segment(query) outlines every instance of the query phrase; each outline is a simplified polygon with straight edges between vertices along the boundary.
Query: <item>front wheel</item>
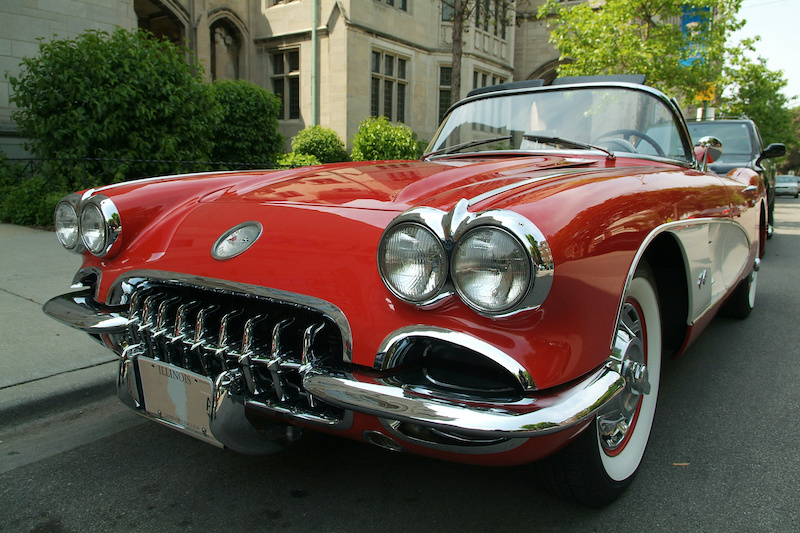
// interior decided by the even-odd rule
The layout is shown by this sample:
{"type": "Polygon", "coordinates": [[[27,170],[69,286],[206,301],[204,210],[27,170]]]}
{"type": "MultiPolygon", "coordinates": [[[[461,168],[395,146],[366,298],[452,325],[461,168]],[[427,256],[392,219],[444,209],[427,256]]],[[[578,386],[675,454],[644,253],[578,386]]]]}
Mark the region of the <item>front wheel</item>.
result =
{"type": "Polygon", "coordinates": [[[661,371],[661,317],[655,285],[649,267],[641,264],[627,290],[621,315],[617,325],[613,359],[625,379],[625,387],[617,396],[600,408],[591,424],[579,437],[559,452],[541,461],[537,465],[540,474],[556,494],[579,503],[597,507],[609,504],[620,496],[633,479],[644,455],[654,419],[661,371]]]}

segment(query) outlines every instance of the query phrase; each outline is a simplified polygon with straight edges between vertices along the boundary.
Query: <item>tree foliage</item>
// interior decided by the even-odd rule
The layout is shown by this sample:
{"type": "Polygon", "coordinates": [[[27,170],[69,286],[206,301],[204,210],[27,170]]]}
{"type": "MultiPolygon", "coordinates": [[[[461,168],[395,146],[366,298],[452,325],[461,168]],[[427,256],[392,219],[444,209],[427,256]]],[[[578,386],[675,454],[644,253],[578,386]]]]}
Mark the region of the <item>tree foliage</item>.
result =
{"type": "Polygon", "coordinates": [[[778,168],[780,173],[787,174],[791,172],[796,175],[800,175],[800,106],[792,108],[789,112],[792,118],[792,132],[791,136],[792,142],[787,144],[787,154],[783,161],[779,163],[778,168]]]}
{"type": "Polygon", "coordinates": [[[334,130],[319,125],[315,125],[304,129],[297,134],[292,140],[292,149],[295,153],[314,156],[319,163],[331,163],[347,161],[349,159],[344,143],[334,130]]]}
{"type": "Polygon", "coordinates": [[[351,158],[355,161],[406,159],[415,159],[420,156],[416,133],[403,124],[393,125],[384,117],[371,117],[361,123],[358,131],[352,140],[351,158]]]}
{"type": "Polygon", "coordinates": [[[780,91],[788,85],[781,71],[771,71],[763,58],[752,60],[742,54],[731,56],[725,66],[724,75],[725,92],[721,95],[720,109],[723,114],[735,116],[744,115],[755,121],[766,143],[780,142],[788,145],[797,144],[797,139],[793,137],[792,114],[788,108],[788,98],[780,91]]]}
{"type": "Polygon", "coordinates": [[[284,139],[278,132],[278,114],[281,107],[280,99],[275,95],[246,80],[218,80],[212,84],[213,94],[221,107],[221,119],[215,127],[212,157],[214,161],[235,162],[273,166],[283,151],[284,139]]]}
{"type": "Polygon", "coordinates": [[[111,176],[101,177],[103,163],[92,162],[92,158],[139,160],[208,160],[212,152],[214,127],[219,119],[219,108],[208,84],[203,82],[201,68],[187,61],[188,51],[143,32],[132,32],[120,29],[111,34],[91,29],[74,39],[55,40],[40,44],[38,56],[23,59],[23,71],[19,77],[8,77],[13,90],[10,100],[19,108],[13,115],[21,135],[32,139],[29,149],[39,158],[88,158],[84,168],[97,181],[83,186],[175,171],[174,166],[155,163],[137,163],[137,176],[122,163],[111,176]]]}
{"type": "Polygon", "coordinates": [[[741,27],[742,23],[735,18],[742,0],[596,0],[566,7],[556,0],[549,0],[540,8],[539,17],[547,17],[548,25],[552,29],[551,41],[561,53],[561,58],[573,60],[559,68],[559,75],[645,74],[648,84],[672,95],[692,98],[720,78],[726,40],[731,32],[741,27]]]}

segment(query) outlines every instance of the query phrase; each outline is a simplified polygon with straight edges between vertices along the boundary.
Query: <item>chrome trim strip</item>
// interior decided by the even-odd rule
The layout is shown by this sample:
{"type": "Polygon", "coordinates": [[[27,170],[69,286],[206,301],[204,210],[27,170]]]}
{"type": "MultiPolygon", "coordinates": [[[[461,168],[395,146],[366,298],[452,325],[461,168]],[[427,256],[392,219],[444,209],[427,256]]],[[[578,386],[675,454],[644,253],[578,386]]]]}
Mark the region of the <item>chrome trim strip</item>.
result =
{"type": "Polygon", "coordinates": [[[402,421],[482,437],[526,438],[550,434],[579,424],[589,418],[602,406],[624,389],[625,379],[618,373],[605,365],[569,388],[507,403],[473,402],[431,396],[430,391],[408,386],[398,387],[377,382],[359,381],[348,376],[325,374],[320,371],[310,371],[303,377],[303,386],[320,400],[347,409],[383,418],[402,421]]]}
{"type": "Polygon", "coordinates": [[[431,433],[440,435],[452,440],[452,443],[445,443],[427,440],[416,434],[412,435],[403,431],[403,422],[381,418],[380,422],[390,437],[399,441],[410,443],[427,448],[462,455],[483,455],[507,452],[525,444],[529,440],[524,438],[506,438],[502,437],[482,438],[471,438],[435,429],[428,429],[431,433]]]}
{"type": "Polygon", "coordinates": [[[417,338],[430,338],[439,340],[477,352],[496,363],[517,379],[524,391],[529,392],[538,390],[529,372],[524,367],[511,357],[494,346],[469,334],[458,332],[436,327],[419,325],[404,327],[387,336],[381,344],[375,358],[375,367],[381,370],[386,370],[395,366],[399,355],[398,351],[403,345],[406,340],[417,338]]]}
{"type": "Polygon", "coordinates": [[[516,189],[525,187],[532,184],[545,180],[555,178],[559,178],[567,175],[587,172],[587,169],[580,169],[566,172],[559,172],[547,175],[521,180],[517,182],[503,186],[476,196],[468,200],[468,205],[472,206],[491,198],[516,189]]]}

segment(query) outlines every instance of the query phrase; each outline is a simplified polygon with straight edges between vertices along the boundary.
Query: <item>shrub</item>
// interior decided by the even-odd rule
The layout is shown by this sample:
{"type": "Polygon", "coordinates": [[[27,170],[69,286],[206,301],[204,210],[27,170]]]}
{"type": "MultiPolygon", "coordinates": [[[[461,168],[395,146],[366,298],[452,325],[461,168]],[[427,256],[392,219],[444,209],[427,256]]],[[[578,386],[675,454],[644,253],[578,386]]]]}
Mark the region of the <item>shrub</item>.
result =
{"type": "Polygon", "coordinates": [[[55,207],[66,191],[53,190],[52,185],[42,178],[31,178],[17,184],[4,186],[0,192],[0,220],[18,225],[39,226],[52,226],[55,207]]]}
{"type": "Polygon", "coordinates": [[[281,104],[280,99],[275,95],[245,80],[219,80],[212,84],[213,92],[221,107],[222,117],[215,129],[215,144],[212,154],[214,161],[251,163],[272,166],[283,151],[284,139],[278,132],[278,114],[281,104]]]}
{"type": "MultiPolygon", "coordinates": [[[[199,65],[190,65],[186,59],[188,52],[166,41],[154,39],[151,34],[120,29],[111,34],[90,29],[73,40],[56,40],[39,44],[39,56],[24,59],[20,77],[8,77],[13,91],[10,100],[19,108],[12,114],[20,134],[34,140],[28,148],[39,158],[171,160],[209,160],[213,145],[213,129],[219,119],[219,108],[208,85],[202,81],[202,71],[199,65]]],[[[121,168],[103,178],[98,178],[104,162],[83,161],[94,183],[83,183],[73,175],[74,188],[169,172],[173,169],[169,164],[137,163],[135,172],[130,168],[121,168]]]]}
{"type": "Polygon", "coordinates": [[[285,154],[278,159],[277,167],[283,169],[295,168],[314,165],[319,165],[320,162],[315,155],[303,154],[295,152],[289,152],[291,153],[285,154]]]}
{"type": "Polygon", "coordinates": [[[362,122],[352,142],[353,146],[351,157],[355,161],[406,159],[416,159],[420,155],[415,133],[403,124],[393,125],[384,117],[372,117],[362,122]]]}
{"type": "Polygon", "coordinates": [[[292,140],[292,150],[297,153],[315,156],[320,163],[331,163],[348,161],[349,159],[344,143],[332,129],[317,125],[306,128],[298,133],[292,140]]]}

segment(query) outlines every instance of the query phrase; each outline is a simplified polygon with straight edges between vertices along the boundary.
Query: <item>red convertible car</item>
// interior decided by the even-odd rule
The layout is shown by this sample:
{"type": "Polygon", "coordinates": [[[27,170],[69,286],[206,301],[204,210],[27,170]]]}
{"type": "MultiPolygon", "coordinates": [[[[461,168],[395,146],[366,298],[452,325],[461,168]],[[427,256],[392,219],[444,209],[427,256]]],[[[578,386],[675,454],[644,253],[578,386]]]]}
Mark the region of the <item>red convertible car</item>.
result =
{"type": "Polygon", "coordinates": [[[531,463],[561,496],[589,505],[609,504],[630,483],[641,463],[654,419],[663,359],[680,355],[720,310],[744,318],[752,308],[767,223],[764,184],[752,170],[739,169],[721,177],[704,169],[721,147],[710,137],[693,146],[677,103],[634,79],[563,79],[546,86],[538,82],[518,82],[475,91],[449,111],[422,160],[345,163],[286,170],[209,173],[144,179],[67,195],[56,208],[56,233],[63,247],[84,257],[70,293],[52,299],[43,308],[53,318],[84,331],[119,355],[118,396],[139,414],[210,443],[244,453],[269,453],[300,437],[304,429],[331,433],[400,451],[477,464],[512,465],[531,463]]]}

